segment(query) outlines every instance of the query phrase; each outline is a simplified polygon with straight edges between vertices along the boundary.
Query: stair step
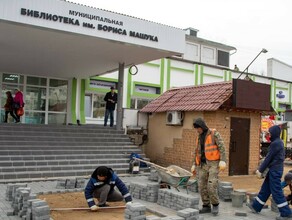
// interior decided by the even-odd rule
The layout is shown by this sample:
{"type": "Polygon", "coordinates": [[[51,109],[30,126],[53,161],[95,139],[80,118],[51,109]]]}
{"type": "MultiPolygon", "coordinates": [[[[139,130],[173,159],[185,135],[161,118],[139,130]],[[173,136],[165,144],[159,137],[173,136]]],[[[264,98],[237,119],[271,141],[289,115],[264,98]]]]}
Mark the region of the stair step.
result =
{"type": "MultiPolygon", "coordinates": [[[[114,158],[129,158],[130,154],[115,154],[111,153],[113,154],[81,154],[74,155],[70,154],[58,155],[20,155],[0,156],[0,166],[5,166],[5,163],[9,162],[20,161],[24,161],[22,162],[29,161],[48,161],[53,160],[51,161],[68,160],[91,160],[95,159],[114,158]]],[[[145,154],[140,153],[141,157],[146,158],[145,154]]]]}
{"type": "Polygon", "coordinates": [[[0,155],[42,155],[44,154],[49,155],[53,155],[57,154],[58,155],[71,153],[72,154],[86,154],[90,153],[95,154],[109,154],[114,152],[117,153],[122,153],[135,152],[139,153],[142,151],[139,149],[123,149],[103,150],[65,150],[59,149],[61,150],[42,149],[44,150],[28,150],[24,151],[12,150],[0,150],[0,155]]]}
{"type": "MultiPolygon", "coordinates": [[[[39,178],[58,177],[77,176],[90,176],[96,167],[94,169],[90,169],[84,170],[83,169],[79,170],[58,170],[53,172],[51,171],[43,171],[41,172],[37,171],[23,172],[3,173],[0,174],[0,179],[17,179],[30,178],[28,179],[39,178]]],[[[129,168],[119,168],[114,167],[114,165],[107,164],[108,167],[112,167],[115,172],[119,174],[124,173],[128,173],[129,168]]]]}
{"type": "Polygon", "coordinates": [[[13,145],[21,146],[22,145],[31,145],[50,146],[61,146],[59,147],[66,146],[78,146],[82,145],[89,146],[108,146],[113,145],[113,144],[118,146],[121,145],[133,145],[133,143],[129,141],[118,142],[112,141],[104,142],[100,142],[100,143],[92,141],[93,142],[78,142],[74,141],[70,142],[52,142],[48,141],[44,142],[34,141],[8,141],[4,140],[6,141],[0,141],[0,146],[8,145],[12,146],[13,145]]]}
{"type": "MultiPolygon", "coordinates": [[[[68,149],[73,150],[79,149],[91,150],[95,150],[116,149],[131,149],[138,148],[133,145],[125,145],[115,146],[111,145],[107,146],[77,146],[79,145],[73,146],[65,146],[54,145],[50,146],[46,146],[49,147],[51,149],[60,149],[60,148],[68,150],[68,149]]],[[[17,146],[11,145],[13,146],[4,145],[6,146],[1,146],[0,150],[17,150],[21,151],[26,150],[41,150],[46,149],[44,148],[46,147],[37,145],[27,146],[17,146]]]]}
{"type": "Polygon", "coordinates": [[[5,167],[1,167],[0,169],[0,173],[5,173],[22,172],[41,171],[41,172],[46,171],[68,170],[75,170],[90,169],[94,170],[96,167],[104,165],[107,166],[110,164],[113,168],[117,167],[122,168],[129,168],[129,163],[126,162],[122,163],[116,163],[119,161],[110,161],[104,160],[95,164],[75,164],[63,165],[65,164],[57,165],[45,165],[29,166],[25,165],[23,166],[5,167]]]}
{"type": "Polygon", "coordinates": [[[129,167],[130,153],[139,153],[143,158],[145,156],[140,148],[132,143],[130,138],[124,134],[124,130],[117,130],[114,128],[92,125],[78,126],[48,125],[10,124],[0,124],[0,182],[4,182],[13,180],[18,181],[30,179],[52,178],[65,177],[78,177],[91,175],[94,169],[98,166],[104,165],[113,168],[115,172],[124,174],[128,173],[129,167]]]}

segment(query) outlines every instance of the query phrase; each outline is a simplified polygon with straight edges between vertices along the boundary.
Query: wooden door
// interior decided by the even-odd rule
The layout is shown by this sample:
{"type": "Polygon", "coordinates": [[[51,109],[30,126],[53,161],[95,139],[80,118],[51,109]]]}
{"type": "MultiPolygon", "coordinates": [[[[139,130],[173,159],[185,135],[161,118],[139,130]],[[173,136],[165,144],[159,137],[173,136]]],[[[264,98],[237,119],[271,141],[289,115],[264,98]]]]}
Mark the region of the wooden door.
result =
{"type": "Polygon", "coordinates": [[[248,174],[249,162],[249,143],[250,137],[250,119],[244,118],[238,118],[232,117],[231,120],[230,142],[229,153],[229,175],[246,175],[248,174]]]}

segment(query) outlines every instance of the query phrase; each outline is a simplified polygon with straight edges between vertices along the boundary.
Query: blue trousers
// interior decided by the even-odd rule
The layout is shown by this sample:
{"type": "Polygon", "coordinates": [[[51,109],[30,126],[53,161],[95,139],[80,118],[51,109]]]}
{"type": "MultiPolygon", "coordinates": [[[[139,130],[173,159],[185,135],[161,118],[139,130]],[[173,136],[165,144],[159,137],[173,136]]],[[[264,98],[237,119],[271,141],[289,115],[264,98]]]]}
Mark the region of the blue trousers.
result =
{"type": "Polygon", "coordinates": [[[278,171],[270,170],[267,175],[263,183],[260,191],[258,195],[254,200],[252,205],[254,209],[258,212],[260,212],[270,195],[272,194],[273,199],[277,205],[277,206],[282,217],[286,217],[292,214],[283,192],[283,190],[281,186],[281,179],[283,172],[284,171],[278,171]]]}
{"type": "Polygon", "coordinates": [[[108,117],[110,116],[110,125],[112,128],[114,121],[114,115],[113,117],[114,110],[106,109],[105,113],[104,122],[104,126],[107,126],[108,117]]]}

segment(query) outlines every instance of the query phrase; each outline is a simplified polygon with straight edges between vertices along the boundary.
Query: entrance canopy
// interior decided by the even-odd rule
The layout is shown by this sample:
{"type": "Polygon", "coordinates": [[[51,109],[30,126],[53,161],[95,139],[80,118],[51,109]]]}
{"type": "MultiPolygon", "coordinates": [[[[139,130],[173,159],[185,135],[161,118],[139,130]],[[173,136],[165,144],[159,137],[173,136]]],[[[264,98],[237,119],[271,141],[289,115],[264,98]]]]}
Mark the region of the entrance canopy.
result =
{"type": "Polygon", "coordinates": [[[94,8],[84,6],[60,0],[25,0],[21,1],[17,0],[0,0],[0,72],[20,73],[31,75],[58,77],[65,78],[80,77],[84,78],[109,72],[118,68],[118,63],[123,63],[127,66],[134,64],[138,64],[165,57],[182,54],[184,50],[185,34],[183,30],[152,22],[94,8]]]}

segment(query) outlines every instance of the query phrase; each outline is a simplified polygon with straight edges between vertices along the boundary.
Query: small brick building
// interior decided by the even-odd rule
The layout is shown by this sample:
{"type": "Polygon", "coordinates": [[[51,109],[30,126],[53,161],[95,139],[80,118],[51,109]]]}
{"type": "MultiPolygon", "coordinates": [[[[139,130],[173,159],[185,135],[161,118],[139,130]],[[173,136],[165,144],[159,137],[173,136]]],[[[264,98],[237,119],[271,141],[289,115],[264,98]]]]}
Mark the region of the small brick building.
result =
{"type": "Polygon", "coordinates": [[[224,82],[172,89],[166,92],[143,108],[141,112],[148,113],[148,141],[146,147],[146,155],[153,162],[165,166],[173,164],[189,170],[193,159],[194,144],[196,139],[197,133],[193,127],[193,120],[199,117],[203,118],[209,128],[215,128],[220,132],[225,144],[227,163],[227,169],[220,175],[243,175],[252,174],[258,167],[260,152],[260,135],[261,115],[266,114],[271,112],[269,98],[269,86],[264,85],[262,89],[259,89],[263,84],[241,80],[239,81],[233,80],[233,82],[224,82]],[[255,101],[251,96],[253,88],[257,89],[255,101]],[[238,99],[240,96],[247,96],[242,100],[238,99]]]}

